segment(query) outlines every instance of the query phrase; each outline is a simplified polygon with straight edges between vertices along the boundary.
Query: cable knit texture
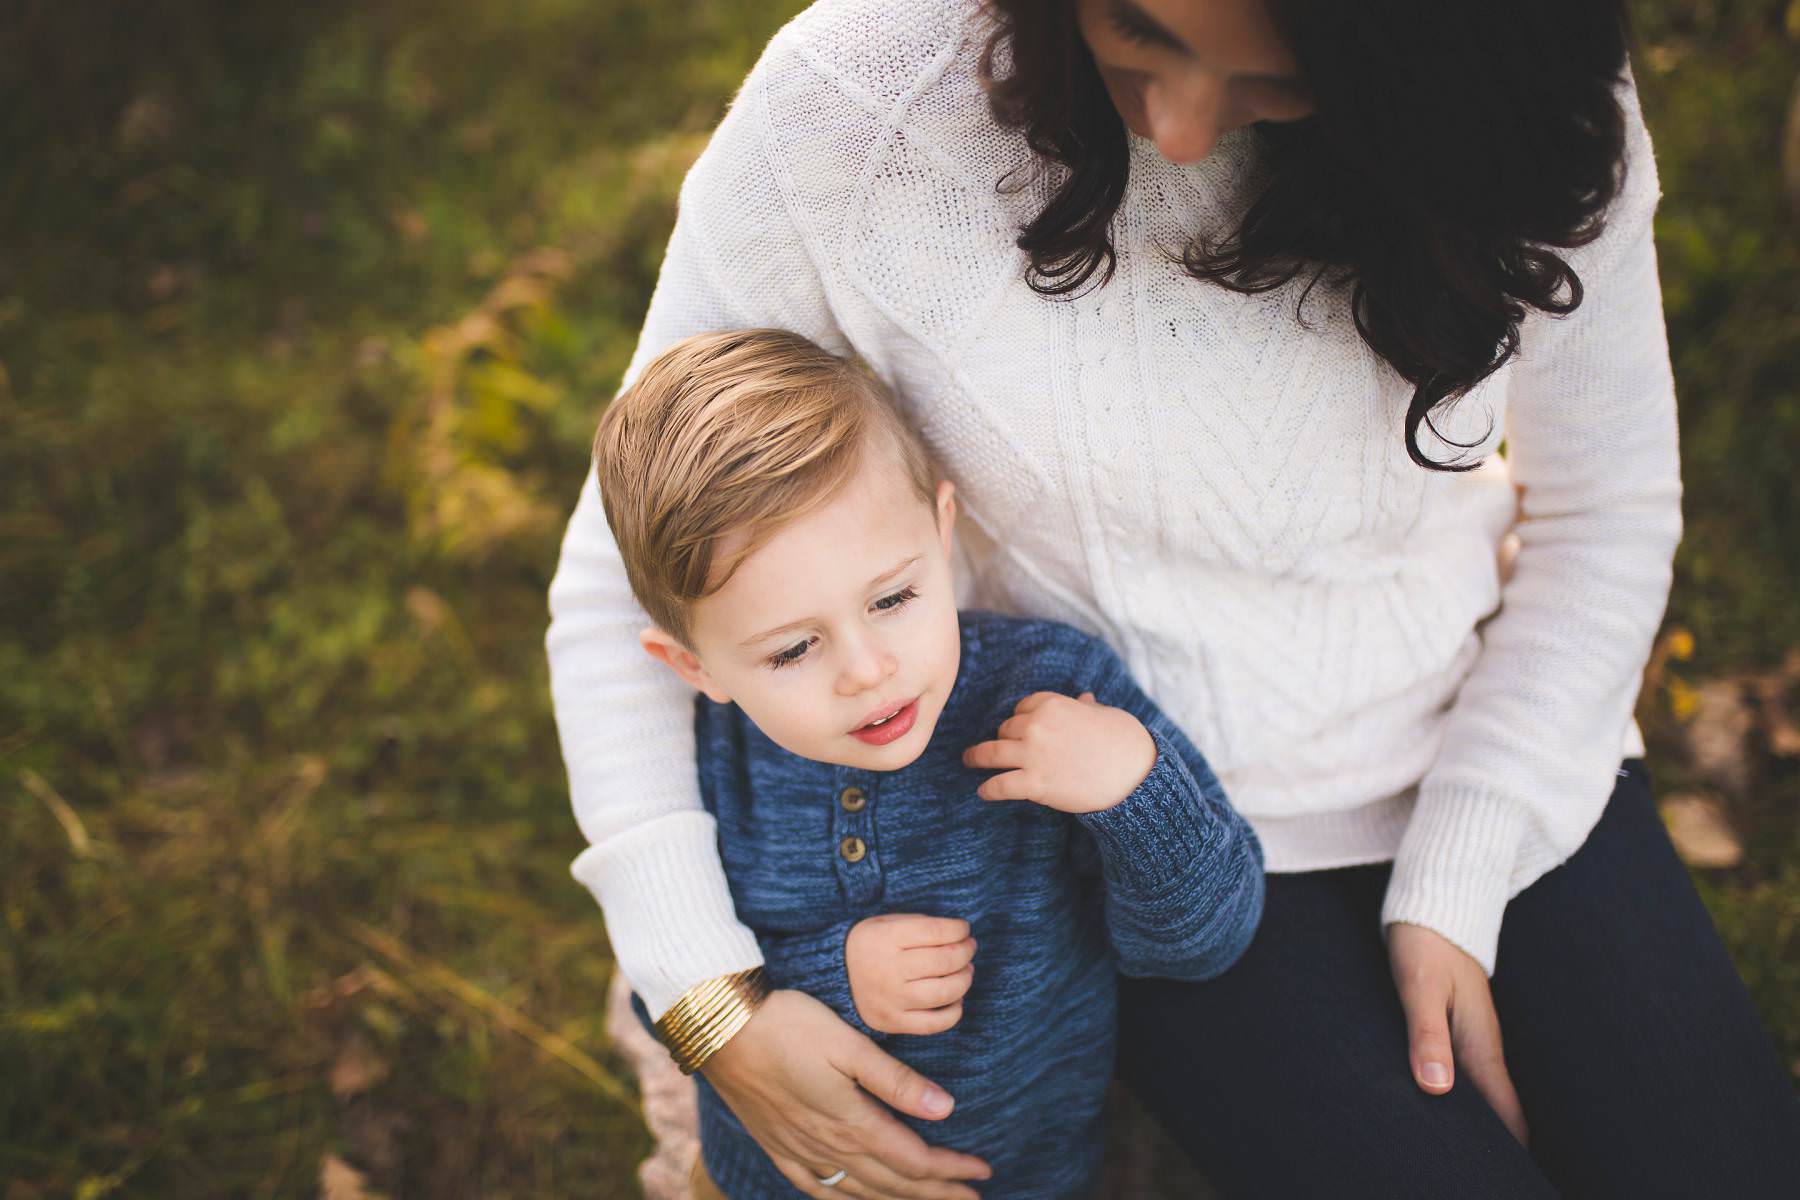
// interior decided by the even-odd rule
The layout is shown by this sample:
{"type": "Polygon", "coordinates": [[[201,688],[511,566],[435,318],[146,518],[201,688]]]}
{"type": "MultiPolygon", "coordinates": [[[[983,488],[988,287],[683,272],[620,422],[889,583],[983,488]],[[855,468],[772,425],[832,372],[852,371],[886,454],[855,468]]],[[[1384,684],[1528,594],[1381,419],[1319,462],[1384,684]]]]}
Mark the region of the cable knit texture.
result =
{"type": "MultiPolygon", "coordinates": [[[[959,487],[963,603],[1063,620],[1110,642],[1151,696],[1194,739],[1262,840],[1271,871],[1298,871],[1394,859],[1384,919],[1431,926],[1492,969],[1505,901],[1575,851],[1599,816],[1621,757],[1643,751],[1631,708],[1668,592],[1681,519],[1675,406],[1651,233],[1659,185],[1631,78],[1619,90],[1628,117],[1627,180],[1598,241],[1569,253],[1587,298],[1571,318],[1529,317],[1520,354],[1436,422],[1484,465],[1463,475],[1427,472],[1409,462],[1400,437],[1410,389],[1360,341],[1343,306],[1315,290],[1302,328],[1293,315],[1300,286],[1249,297],[1189,279],[1167,255],[1195,232],[1228,230],[1256,188],[1251,129],[1227,135],[1204,162],[1177,167],[1133,135],[1128,189],[1116,219],[1117,276],[1072,302],[1032,294],[1015,233],[1042,206],[1047,180],[1003,196],[997,181],[1033,161],[1019,134],[991,121],[975,67],[986,32],[973,0],[824,0],[773,38],[682,187],[678,219],[627,381],[654,355],[683,335],[735,326],[784,326],[863,359],[892,386],[959,487]]],[[[654,1014],[696,981],[759,961],[755,940],[734,917],[695,781],[687,695],[634,644],[641,624],[590,476],[571,521],[551,596],[550,665],[575,811],[590,845],[573,869],[603,903],[616,955],[654,1014]]],[[[1458,452],[1425,432],[1421,446],[1440,460],[1458,452]]]]}

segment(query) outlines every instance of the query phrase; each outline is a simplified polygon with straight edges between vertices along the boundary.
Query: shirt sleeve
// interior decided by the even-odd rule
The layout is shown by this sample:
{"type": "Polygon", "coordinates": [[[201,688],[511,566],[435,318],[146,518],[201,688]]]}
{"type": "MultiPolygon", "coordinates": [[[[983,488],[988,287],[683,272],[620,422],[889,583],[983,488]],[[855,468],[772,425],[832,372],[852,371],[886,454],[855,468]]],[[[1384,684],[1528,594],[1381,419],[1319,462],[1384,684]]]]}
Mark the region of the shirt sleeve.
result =
{"type": "Polygon", "coordinates": [[[1098,642],[1076,691],[1092,691],[1098,702],[1127,710],[1147,727],[1156,746],[1156,759],[1147,777],[1118,806],[1077,817],[1096,844],[1105,885],[1106,921],[1118,968],[1125,975],[1201,980],[1222,974],[1247,949],[1263,911],[1264,883],[1262,850],[1254,832],[1231,805],[1209,764],[1182,731],[1140,690],[1114,652],[1098,642]]]}
{"type": "Polygon", "coordinates": [[[1676,408],[1653,239],[1653,216],[1660,193],[1651,145],[1628,70],[1620,96],[1626,118],[1626,178],[1600,238],[1568,255],[1586,290],[1581,307],[1564,319],[1536,315],[1524,330],[1505,422],[1508,466],[1521,495],[1515,531],[1520,546],[1497,613],[1481,629],[1482,648],[1448,715],[1442,748],[1422,781],[1384,901],[1382,923],[1409,922],[1436,930],[1493,971],[1504,909],[1511,896],[1579,849],[1609,798],[1646,660],[1666,606],[1682,524],[1676,408]]]}
{"type": "MultiPolygon", "coordinates": [[[[633,597],[590,470],[570,520],[549,594],[551,620],[546,639],[553,701],[575,814],[588,846],[571,868],[602,905],[615,960],[656,1018],[695,983],[762,962],[754,936],[736,917],[718,855],[714,822],[701,805],[696,782],[691,692],[638,646],[637,633],[651,623],[633,597]]],[[[783,327],[803,334],[840,353],[847,349],[834,321],[806,234],[789,206],[782,165],[769,149],[768,74],[781,51],[779,34],[750,74],[682,186],[676,220],[642,331],[621,386],[627,386],[649,360],[679,338],[734,327],[783,327]]]]}

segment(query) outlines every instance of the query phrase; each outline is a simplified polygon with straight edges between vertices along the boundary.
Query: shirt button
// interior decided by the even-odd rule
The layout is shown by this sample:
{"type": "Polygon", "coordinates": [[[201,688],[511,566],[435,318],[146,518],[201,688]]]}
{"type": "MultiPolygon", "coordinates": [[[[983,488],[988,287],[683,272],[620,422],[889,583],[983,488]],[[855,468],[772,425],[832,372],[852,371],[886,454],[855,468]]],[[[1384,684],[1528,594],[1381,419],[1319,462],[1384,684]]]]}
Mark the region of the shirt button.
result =
{"type": "Polygon", "coordinates": [[[866,853],[866,846],[863,840],[859,837],[852,835],[844,838],[839,845],[840,854],[847,862],[856,863],[862,860],[866,853]]]}
{"type": "Polygon", "coordinates": [[[845,788],[841,793],[839,798],[842,808],[848,812],[859,812],[865,807],[867,800],[866,793],[860,787],[853,786],[845,788]]]}

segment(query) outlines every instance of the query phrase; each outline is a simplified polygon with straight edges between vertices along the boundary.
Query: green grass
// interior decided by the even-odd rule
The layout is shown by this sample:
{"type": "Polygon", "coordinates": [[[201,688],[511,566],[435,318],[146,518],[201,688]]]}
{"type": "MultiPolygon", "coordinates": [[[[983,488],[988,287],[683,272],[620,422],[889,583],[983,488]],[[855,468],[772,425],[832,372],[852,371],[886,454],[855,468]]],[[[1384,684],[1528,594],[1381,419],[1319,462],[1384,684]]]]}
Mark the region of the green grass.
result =
{"type": "MultiPolygon", "coordinates": [[[[597,908],[566,872],[580,841],[569,813],[541,655],[545,589],[599,403],[614,387],[647,302],[681,174],[760,46],[796,3],[407,2],[268,8],[210,0],[173,11],[39,5],[0,20],[0,203],[13,236],[0,263],[0,1165],[0,1197],[315,1195],[326,1155],[344,1158],[389,1196],[626,1195],[647,1140],[599,1034],[610,963],[597,908]]],[[[1697,651],[1644,700],[1660,783],[1685,786],[1688,752],[1670,689],[1769,665],[1800,643],[1800,542],[1791,473],[1800,439],[1800,250],[1773,164],[1795,68],[1780,5],[1661,4],[1639,11],[1651,57],[1638,63],[1667,195],[1658,231],[1683,408],[1689,527],[1670,619],[1695,632],[1697,651]]],[[[1701,883],[1787,1061],[1800,1058],[1800,768],[1762,753],[1739,816],[1750,849],[1745,867],[1701,883]]]]}
{"type": "MultiPolygon", "coordinates": [[[[1769,671],[1800,645],[1800,493],[1792,483],[1800,458],[1800,267],[1800,193],[1782,193],[1783,127],[1800,98],[1800,4],[1789,0],[1739,5],[1665,1],[1633,6],[1640,43],[1634,64],[1655,144],[1664,197],[1656,223],[1661,273],[1680,406],[1686,524],[1668,616],[1669,629],[1692,631],[1694,656],[1674,663],[1639,705],[1660,792],[1719,785],[1696,767],[1683,699],[1699,684],[1769,671]]],[[[1696,879],[1785,1062],[1800,1072],[1800,760],[1770,753],[1766,707],[1743,747],[1744,784],[1722,796],[1745,842],[1745,862],[1733,872],[1698,872],[1696,879]]]]}
{"type": "MultiPolygon", "coordinates": [[[[6,617],[0,664],[0,1194],[237,1196],[313,1194],[325,1153],[344,1156],[390,1195],[631,1194],[630,1169],[647,1140],[599,1037],[610,963],[597,907],[566,871],[580,840],[569,813],[542,658],[546,587],[600,402],[614,387],[651,287],[681,173],[786,6],[526,4],[469,3],[246,14],[221,1],[144,63],[123,33],[43,75],[66,89],[54,105],[20,79],[7,120],[39,170],[8,173],[9,226],[36,230],[0,268],[0,554],[6,617]],[[366,1087],[334,1096],[332,1067],[362,1061],[366,1087]],[[128,72],[107,105],[86,91],[128,72]]],[[[12,31],[45,54],[92,29],[71,15],[47,14],[64,28],[12,31]]]]}

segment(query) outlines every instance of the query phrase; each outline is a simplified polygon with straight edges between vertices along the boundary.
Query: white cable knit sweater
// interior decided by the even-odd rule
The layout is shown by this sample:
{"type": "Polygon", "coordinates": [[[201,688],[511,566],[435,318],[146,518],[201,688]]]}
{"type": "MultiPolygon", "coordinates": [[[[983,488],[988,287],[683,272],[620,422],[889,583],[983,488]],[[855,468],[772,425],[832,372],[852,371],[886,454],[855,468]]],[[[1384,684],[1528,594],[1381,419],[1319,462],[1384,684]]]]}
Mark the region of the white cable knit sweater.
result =
{"type": "MultiPolygon", "coordinates": [[[[1363,345],[1342,308],[1316,290],[1303,328],[1293,319],[1297,287],[1250,297],[1191,280],[1157,250],[1231,223],[1251,192],[1247,130],[1228,136],[1203,163],[1177,167],[1133,136],[1129,188],[1116,220],[1117,275],[1077,301],[1046,300],[1028,290],[1015,232],[1043,202],[1041,186],[1003,197],[994,184],[1030,157],[1019,135],[992,122],[975,73],[982,35],[973,0],[823,0],[774,37],[682,188],[678,220],[627,379],[678,337],[731,326],[784,326],[864,359],[893,386],[961,491],[964,603],[1064,620],[1105,637],[1206,754],[1279,873],[1394,859],[1383,919],[1433,927],[1492,969],[1507,899],[1578,849],[1609,796],[1621,756],[1643,751],[1631,710],[1668,592],[1681,523],[1676,414],[1651,231],[1658,190],[1650,143],[1628,78],[1628,180],[1601,239],[1569,255],[1588,291],[1574,317],[1528,319],[1520,355],[1437,423],[1487,458],[1469,474],[1429,473],[1408,461],[1401,435],[1410,388],[1363,345]],[[1502,542],[1517,553],[1502,587],[1502,542]]],[[[616,958],[655,1015],[697,981],[761,961],[754,938],[735,918],[694,776],[691,693],[635,644],[642,626],[590,475],[571,520],[551,596],[549,650],[555,705],[577,818],[590,845],[572,869],[602,903],[616,958]]],[[[1422,430],[1421,446],[1439,460],[1457,453],[1422,430]]]]}

